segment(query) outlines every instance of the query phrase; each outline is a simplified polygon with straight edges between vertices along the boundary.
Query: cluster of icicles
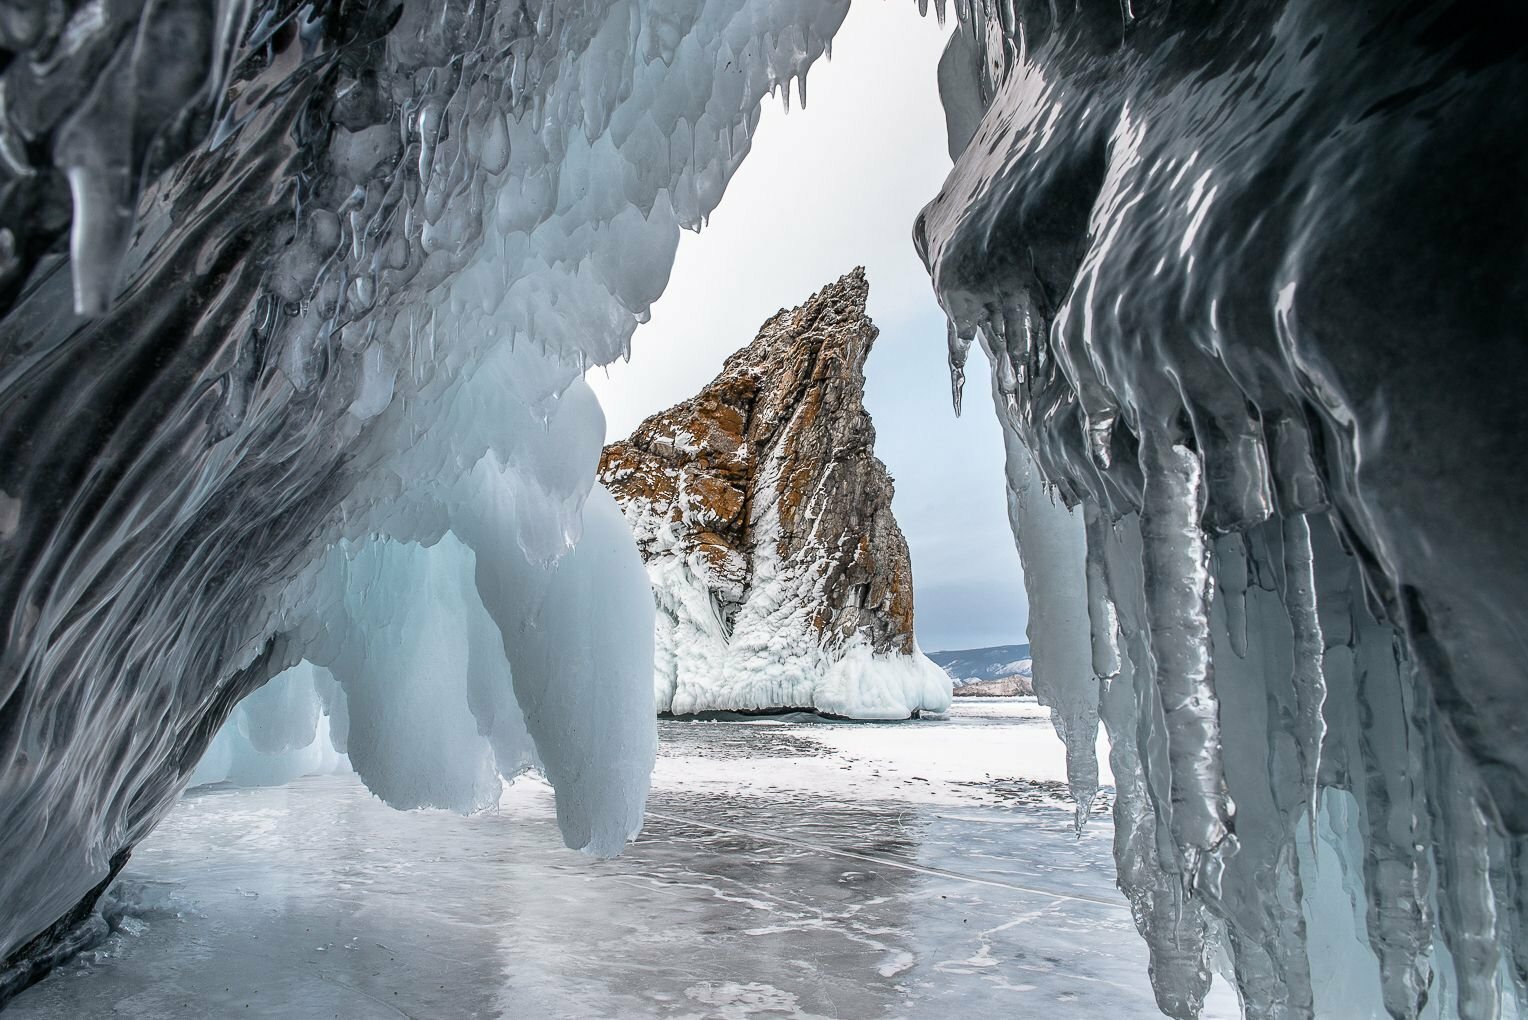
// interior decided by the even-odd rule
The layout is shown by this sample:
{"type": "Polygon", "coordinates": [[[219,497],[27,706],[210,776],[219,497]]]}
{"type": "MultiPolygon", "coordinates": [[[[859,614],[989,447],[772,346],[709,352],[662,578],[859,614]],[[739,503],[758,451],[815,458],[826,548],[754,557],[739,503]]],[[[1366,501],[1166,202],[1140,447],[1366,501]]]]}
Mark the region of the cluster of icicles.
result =
{"type": "MultiPolygon", "coordinates": [[[[1311,55],[1352,27],[1294,3],[1259,36],[1255,17],[1235,24],[1261,47],[1258,59],[1176,68],[1130,51],[1130,5],[1089,26],[1090,4],[1059,25],[1054,6],[968,5],[939,72],[956,168],[920,219],[916,236],[949,319],[949,361],[957,414],[969,347],[979,338],[992,368],[992,397],[1006,436],[1010,513],[1030,595],[1035,688],[1063,738],[1080,827],[1099,787],[1095,743],[1100,718],[1110,738],[1118,880],[1147,944],[1159,1007],[1174,1018],[1198,1016],[1215,969],[1234,982],[1247,1017],[1513,1016],[1528,986],[1528,939],[1518,935],[1528,891],[1525,845],[1504,827],[1474,759],[1460,748],[1396,611],[1394,561],[1371,554],[1367,573],[1353,548],[1394,549],[1355,478],[1364,413],[1344,401],[1352,385],[1314,353],[1317,336],[1334,335],[1351,348],[1366,338],[1319,317],[1339,302],[1301,299],[1335,276],[1322,233],[1335,208],[1372,185],[1310,144],[1321,103],[1337,108],[1311,55]]],[[[1379,75],[1340,98],[1362,111],[1398,87],[1379,75]]],[[[1161,61],[1195,57],[1160,40],[1181,27],[1157,7],[1161,61]]],[[[1406,153],[1414,122],[1383,141],[1406,153]]],[[[1413,408],[1369,406],[1369,416],[1407,416],[1413,408]]],[[[1385,29],[1360,24],[1383,50],[1385,29]]]]}
{"type": "Polygon", "coordinates": [[[1152,978],[1162,1010],[1173,1017],[1197,1017],[1217,965],[1233,980],[1249,1017],[1365,1016],[1382,1004],[1392,1016],[1499,1016],[1527,960],[1513,957],[1517,858],[1487,822],[1473,770],[1428,716],[1413,669],[1393,628],[1369,615],[1357,570],[1323,513],[1277,517],[1247,530],[1213,534],[1199,525],[1204,493],[1200,458],[1180,444],[1168,469],[1148,476],[1146,505],[1117,519],[1090,501],[1070,510],[1046,487],[1025,447],[1009,429],[1010,507],[1031,595],[1036,690],[1066,742],[1068,773],[1081,826],[1099,787],[1094,745],[1100,718],[1109,735],[1118,880],[1151,951],[1152,978]]]}

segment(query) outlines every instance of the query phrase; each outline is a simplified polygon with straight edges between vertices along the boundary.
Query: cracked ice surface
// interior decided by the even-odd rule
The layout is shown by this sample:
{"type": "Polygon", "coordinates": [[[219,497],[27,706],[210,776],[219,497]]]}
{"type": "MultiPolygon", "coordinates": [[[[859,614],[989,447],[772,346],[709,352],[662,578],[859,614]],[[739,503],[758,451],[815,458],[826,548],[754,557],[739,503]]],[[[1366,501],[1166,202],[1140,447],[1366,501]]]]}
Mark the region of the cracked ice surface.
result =
{"type": "MultiPolygon", "coordinates": [[[[1045,715],[1031,701],[957,705],[950,721],[882,726],[811,723],[663,723],[649,819],[641,838],[618,858],[593,863],[561,848],[546,787],[522,782],[505,793],[503,810],[469,817],[390,812],[349,777],[308,778],[281,789],[192,791],[141,848],[123,881],[124,896],[139,904],[103,950],[65,968],[14,1001],[9,1014],[28,1020],[86,1015],[199,1016],[224,1012],[350,1016],[648,1016],[945,1017],[970,1010],[990,1015],[1140,1016],[1152,1010],[1144,956],[1126,909],[1108,880],[1108,820],[1075,839],[1057,744],[1045,715]]],[[[1233,1017],[1235,1001],[1222,986],[1206,1015],[1233,1017]]]]}

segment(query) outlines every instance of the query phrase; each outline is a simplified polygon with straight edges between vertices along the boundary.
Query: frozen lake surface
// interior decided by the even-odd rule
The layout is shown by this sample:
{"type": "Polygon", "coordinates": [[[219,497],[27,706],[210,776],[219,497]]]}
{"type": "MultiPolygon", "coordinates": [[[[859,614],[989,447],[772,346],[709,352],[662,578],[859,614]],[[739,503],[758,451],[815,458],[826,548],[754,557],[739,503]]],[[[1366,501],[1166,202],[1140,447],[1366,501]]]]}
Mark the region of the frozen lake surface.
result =
{"type": "MultiPolygon", "coordinates": [[[[6,1018],[183,1017],[841,1018],[970,1016],[1116,1018],[1155,1017],[1143,947],[1113,881],[1108,814],[1101,808],[1077,841],[1061,786],[1061,751],[1044,711],[1027,699],[957,703],[949,719],[875,725],[786,719],[727,722],[660,721],[660,752],[645,831],[621,857],[601,862],[562,848],[547,787],[524,778],[505,794],[499,812],[463,817],[441,812],[395,812],[372,797],[353,775],[308,778],[283,788],[194,790],[133,857],[120,884],[131,909],[109,940],[15,999],[6,1018]]],[[[1234,999],[1219,980],[1206,1017],[1237,1016],[1234,999]]]]}

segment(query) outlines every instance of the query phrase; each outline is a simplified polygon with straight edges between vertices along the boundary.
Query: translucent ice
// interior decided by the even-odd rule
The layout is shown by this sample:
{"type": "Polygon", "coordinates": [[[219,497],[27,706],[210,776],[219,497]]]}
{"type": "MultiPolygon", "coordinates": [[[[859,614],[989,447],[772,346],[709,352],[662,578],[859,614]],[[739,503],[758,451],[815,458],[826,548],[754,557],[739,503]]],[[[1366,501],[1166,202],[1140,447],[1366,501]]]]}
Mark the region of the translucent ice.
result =
{"type": "MultiPolygon", "coordinates": [[[[1071,648],[1051,682],[1074,692],[1118,669],[1102,695],[1118,786],[1118,875],[1151,950],[1159,1005],[1173,1016],[1197,1015],[1211,958],[1227,961],[1249,1017],[1507,1015],[1518,987],[1521,840],[1528,829],[1528,764],[1521,712],[1528,488],[1502,457],[1522,446],[1522,331],[1491,309],[1521,306],[1527,223],[1520,178],[1528,105],[1498,101],[1528,84],[1520,54],[1462,4],[1332,6],[1299,0],[1233,9],[1150,3],[970,3],[939,67],[954,169],[914,230],[949,322],[950,371],[958,391],[976,338],[987,351],[1014,492],[1030,493],[1014,516],[1034,613],[1037,690],[1043,634],[1071,648]],[[1076,630],[1085,605],[1093,634],[1091,664],[1076,630]]],[[[1091,738],[1061,725],[1071,758],[1091,751],[1091,738]]]]}
{"type": "Polygon", "coordinates": [[[202,756],[188,783],[193,786],[227,781],[246,786],[280,785],[300,776],[330,773],[345,768],[344,747],[348,716],[343,697],[328,672],[303,662],[285,671],[239,703],[202,756]]]}
{"type": "Polygon", "coordinates": [[[6,617],[0,688],[0,959],[80,906],[171,804],[240,700],[293,667],[334,677],[318,708],[292,673],[242,708],[202,777],[264,765],[307,770],[325,725],[363,778],[390,803],[470,809],[492,801],[500,779],[535,763],[557,787],[559,818],[569,844],[610,853],[637,829],[653,747],[650,594],[628,532],[608,496],[591,488],[604,422],[580,371],[619,356],[665,284],[681,227],[699,227],[749,149],[761,99],[803,77],[846,14],[840,0],[541,3],[64,2],[10,5],[0,19],[0,534],[0,601],[6,617]]]}

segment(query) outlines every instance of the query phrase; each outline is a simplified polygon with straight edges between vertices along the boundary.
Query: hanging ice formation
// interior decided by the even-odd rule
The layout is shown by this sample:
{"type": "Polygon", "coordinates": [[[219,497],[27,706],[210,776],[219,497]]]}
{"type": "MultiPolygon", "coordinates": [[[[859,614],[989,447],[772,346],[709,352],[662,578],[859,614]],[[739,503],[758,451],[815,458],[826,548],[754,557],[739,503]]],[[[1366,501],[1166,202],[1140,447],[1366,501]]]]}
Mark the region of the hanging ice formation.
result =
{"type": "Polygon", "coordinates": [[[1528,879],[1528,753],[1521,702],[1528,627],[1528,486],[1513,466],[1528,433],[1521,390],[1528,375],[1521,321],[1528,293],[1528,71],[1523,42],[1480,7],[1441,3],[963,3],[939,73],[955,168],[914,231],[950,323],[950,366],[958,404],[967,348],[979,339],[989,358],[997,414],[1007,435],[1010,503],[1030,589],[1035,689],[1054,709],[1079,805],[1095,792],[1094,736],[1100,712],[1112,740],[1118,878],[1150,950],[1159,1006],[1173,1017],[1197,1016],[1215,960],[1228,965],[1248,1017],[1496,1016],[1514,1012],[1528,978],[1528,933],[1521,932],[1528,879]]]}
{"type": "Polygon", "coordinates": [[[242,786],[277,786],[303,776],[334,773],[348,766],[344,753],[348,731],[348,703],[343,690],[329,672],[304,661],[278,675],[238,704],[197,763],[188,785],[193,786],[229,782],[242,786]]]}
{"type": "Polygon", "coordinates": [[[172,804],[233,707],[273,676],[296,669],[244,709],[202,777],[276,765],[325,725],[364,781],[389,803],[470,809],[496,801],[500,780],[536,763],[556,789],[559,819],[569,845],[611,853],[638,828],[654,746],[651,694],[652,603],[643,568],[615,503],[592,485],[604,424],[581,370],[617,357],[665,284],[681,226],[699,228],[749,147],[761,99],[803,77],[847,12],[845,2],[635,0],[345,3],[338,0],[26,0],[0,9],[0,607],[0,1000],[70,947],[100,885],[172,804]]]}
{"type": "MultiPolygon", "coordinates": [[[[35,968],[68,946],[96,888],[164,812],[239,699],[285,669],[326,670],[345,697],[349,759],[393,803],[474,807],[532,760],[553,780],[568,842],[610,851],[637,825],[651,746],[646,580],[614,505],[590,486],[603,428],[579,369],[615,358],[665,283],[680,225],[700,225],[748,148],[760,98],[804,75],[844,16],[833,0],[630,0],[344,3],[333,0],[25,0],[0,10],[0,840],[0,960],[35,968]],[[426,733],[396,723],[419,698],[451,706],[426,733]]],[[[1176,1017],[1195,1013],[1214,961],[1228,961],[1250,1016],[1496,1014],[1527,979],[1528,745],[1520,706],[1528,491],[1512,457],[1521,441],[1528,71],[1507,10],[1460,3],[962,2],[941,79],[957,166],[917,231],[946,311],[956,394],[972,341],[989,350],[1037,613],[1056,625],[1034,635],[1036,683],[1056,708],[1080,801],[1091,795],[1094,713],[1112,733],[1120,880],[1149,946],[1161,1005],[1176,1017]]]]}

